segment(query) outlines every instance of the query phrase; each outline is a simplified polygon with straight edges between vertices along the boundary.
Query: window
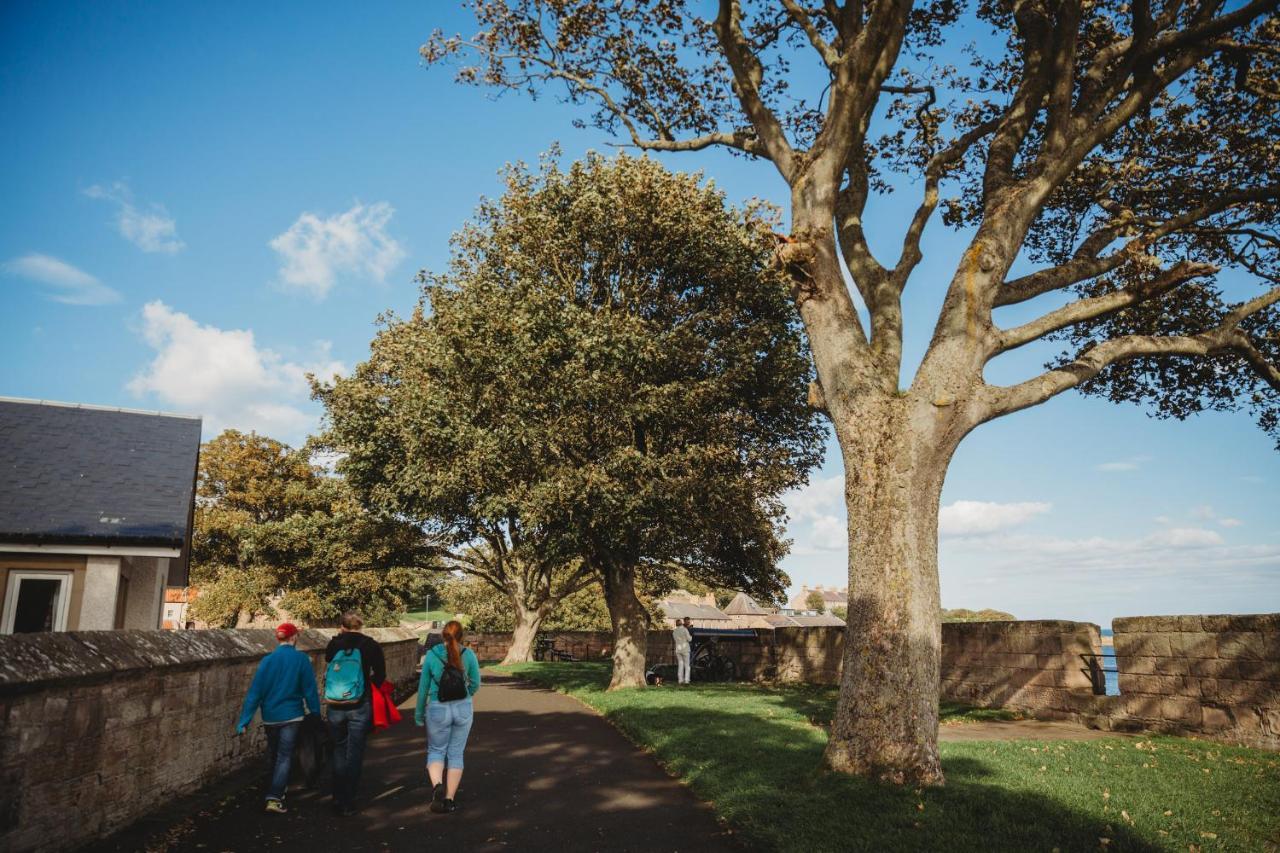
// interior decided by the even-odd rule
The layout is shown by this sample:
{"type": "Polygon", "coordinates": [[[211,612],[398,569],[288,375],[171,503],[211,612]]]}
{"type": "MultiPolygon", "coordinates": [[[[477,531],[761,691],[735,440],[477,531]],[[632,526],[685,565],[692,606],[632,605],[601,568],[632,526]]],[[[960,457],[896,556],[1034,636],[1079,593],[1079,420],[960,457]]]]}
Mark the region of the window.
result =
{"type": "Polygon", "coordinates": [[[72,573],[29,570],[11,570],[9,574],[0,633],[8,634],[66,630],[72,573]]]}

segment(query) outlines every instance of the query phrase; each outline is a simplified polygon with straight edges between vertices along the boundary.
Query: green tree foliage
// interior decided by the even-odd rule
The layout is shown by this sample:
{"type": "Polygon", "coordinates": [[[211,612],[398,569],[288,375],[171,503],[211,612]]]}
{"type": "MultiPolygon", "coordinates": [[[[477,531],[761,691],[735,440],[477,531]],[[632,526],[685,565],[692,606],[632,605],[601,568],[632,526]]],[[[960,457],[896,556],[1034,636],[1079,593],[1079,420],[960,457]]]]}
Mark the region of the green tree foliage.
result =
{"type": "Polygon", "coordinates": [[[819,612],[825,612],[826,606],[825,600],[821,592],[815,590],[809,592],[805,600],[806,607],[811,610],[815,610],[819,612]]]}
{"type": "Polygon", "coordinates": [[[642,685],[646,621],[636,581],[659,590],[678,567],[708,582],[776,598],[786,583],[776,564],[786,548],[776,531],[784,513],[778,495],[802,482],[821,457],[823,431],[804,398],[810,373],[806,348],[783,281],[771,266],[773,221],[761,207],[729,208],[722,194],[695,176],[671,174],[649,159],[591,157],[563,172],[549,159],[539,172],[510,168],[501,200],[483,202],[474,221],[455,236],[448,272],[423,276],[423,302],[409,319],[387,318],[368,359],[349,377],[317,392],[328,408],[333,445],[345,454],[340,468],[371,504],[433,526],[461,542],[477,539],[556,566],[576,560],[603,584],[615,631],[615,684],[642,685]]]}
{"type": "MultiPolygon", "coordinates": [[[[507,632],[515,630],[516,614],[507,595],[475,576],[453,577],[441,587],[441,594],[449,608],[466,617],[469,629],[476,631],[507,632]]],[[[541,630],[608,631],[611,627],[607,605],[598,586],[591,585],[559,600],[540,625],[541,630]]]]}
{"type": "Polygon", "coordinates": [[[370,515],[339,479],[328,475],[311,462],[309,448],[297,450],[266,437],[229,430],[202,446],[192,551],[192,583],[199,591],[190,611],[195,618],[220,626],[234,626],[242,617],[275,616],[277,606],[305,624],[332,624],[347,607],[361,610],[370,625],[394,625],[408,604],[421,600],[430,583],[423,569],[435,566],[430,546],[422,532],[411,524],[370,515]]]}
{"type": "Polygon", "coordinates": [[[1015,621],[1016,617],[1008,613],[992,609],[982,609],[977,611],[961,608],[957,609],[942,609],[942,622],[969,622],[992,621],[1015,621]]]}

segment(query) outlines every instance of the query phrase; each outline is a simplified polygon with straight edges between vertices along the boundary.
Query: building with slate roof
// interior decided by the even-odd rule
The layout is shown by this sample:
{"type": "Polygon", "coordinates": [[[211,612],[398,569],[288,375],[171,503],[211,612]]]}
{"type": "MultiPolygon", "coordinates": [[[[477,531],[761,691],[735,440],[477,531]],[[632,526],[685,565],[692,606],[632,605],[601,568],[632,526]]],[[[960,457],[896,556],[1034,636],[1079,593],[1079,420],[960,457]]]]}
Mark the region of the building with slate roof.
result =
{"type": "Polygon", "coordinates": [[[811,606],[808,600],[811,594],[815,592],[822,598],[823,604],[822,612],[830,615],[833,608],[847,606],[848,592],[847,587],[838,588],[834,587],[827,587],[820,584],[814,587],[802,586],[799,591],[790,601],[789,606],[793,610],[803,611],[810,610],[811,606]]]}
{"type": "Polygon", "coordinates": [[[698,596],[681,589],[673,590],[664,600],[659,602],[667,626],[674,628],[676,620],[691,619],[694,627],[727,629],[734,627],[730,618],[716,607],[714,595],[708,594],[698,596]]]}
{"type": "Polygon", "coordinates": [[[127,628],[159,629],[166,585],[186,586],[201,428],[200,418],[0,397],[0,633],[127,628]]]}

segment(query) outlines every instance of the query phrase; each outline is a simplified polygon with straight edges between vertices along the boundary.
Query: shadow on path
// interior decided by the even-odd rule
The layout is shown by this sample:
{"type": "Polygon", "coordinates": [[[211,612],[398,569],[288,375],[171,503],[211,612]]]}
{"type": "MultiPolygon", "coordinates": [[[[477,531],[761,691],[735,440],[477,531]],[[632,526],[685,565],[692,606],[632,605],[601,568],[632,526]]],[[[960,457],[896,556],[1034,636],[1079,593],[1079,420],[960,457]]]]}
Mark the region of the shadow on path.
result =
{"type": "Polygon", "coordinates": [[[330,816],[326,794],[291,787],[288,815],[266,815],[262,810],[265,773],[257,766],[177,804],[91,849],[100,853],[142,850],[175,851],[341,850],[346,851],[424,850],[434,840],[467,851],[723,851],[741,849],[716,822],[713,812],[598,716],[566,696],[507,677],[486,673],[485,685],[476,698],[477,712],[466,755],[466,772],[458,799],[462,810],[452,815],[433,815],[427,809],[431,789],[425,785],[425,747],[422,730],[412,725],[412,702],[404,704],[406,721],[371,738],[361,785],[362,813],[348,819],[330,816]]]}

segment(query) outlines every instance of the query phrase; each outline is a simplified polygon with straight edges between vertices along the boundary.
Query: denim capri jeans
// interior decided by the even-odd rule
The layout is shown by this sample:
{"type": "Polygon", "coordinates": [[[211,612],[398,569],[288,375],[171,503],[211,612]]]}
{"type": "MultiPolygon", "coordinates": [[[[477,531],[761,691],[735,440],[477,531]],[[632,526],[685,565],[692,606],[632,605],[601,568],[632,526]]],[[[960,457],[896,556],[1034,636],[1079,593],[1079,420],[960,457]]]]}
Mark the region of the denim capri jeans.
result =
{"type": "Polygon", "coordinates": [[[463,753],[473,721],[473,704],[471,698],[447,702],[431,701],[427,708],[427,720],[428,764],[447,763],[448,769],[458,770],[463,768],[463,753]]]}

